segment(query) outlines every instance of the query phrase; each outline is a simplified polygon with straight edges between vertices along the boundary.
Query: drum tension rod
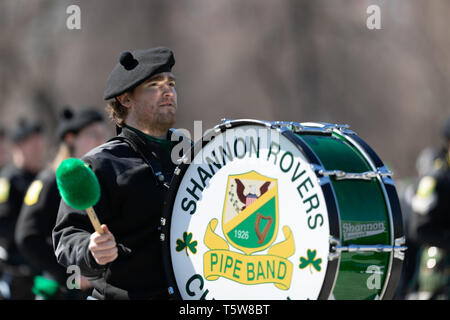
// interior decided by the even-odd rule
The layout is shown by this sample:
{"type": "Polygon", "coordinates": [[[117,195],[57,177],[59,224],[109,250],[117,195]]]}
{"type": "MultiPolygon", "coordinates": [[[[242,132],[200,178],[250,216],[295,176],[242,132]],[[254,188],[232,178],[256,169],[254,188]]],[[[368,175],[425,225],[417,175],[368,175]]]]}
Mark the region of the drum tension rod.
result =
{"type": "Polygon", "coordinates": [[[320,123],[324,126],[320,127],[314,126],[310,126],[296,122],[288,121],[274,121],[270,123],[273,128],[278,128],[285,127],[294,132],[298,133],[302,133],[331,134],[335,129],[348,132],[353,132],[349,129],[348,131],[349,125],[344,124],[342,125],[338,124],[320,123]]]}
{"type": "Polygon", "coordinates": [[[340,256],[341,252],[394,252],[394,257],[403,260],[404,258],[404,252],[408,249],[404,245],[406,241],[404,236],[395,240],[393,246],[380,244],[368,245],[351,244],[346,246],[342,246],[340,241],[334,238],[330,238],[330,253],[328,258],[330,261],[334,260],[340,256]]]}
{"type": "Polygon", "coordinates": [[[351,173],[339,170],[326,170],[321,166],[314,164],[310,165],[314,171],[318,174],[322,176],[328,176],[332,177],[336,180],[354,179],[361,180],[370,180],[377,177],[390,177],[394,174],[385,167],[377,168],[377,171],[368,171],[360,173],[351,173]]]}

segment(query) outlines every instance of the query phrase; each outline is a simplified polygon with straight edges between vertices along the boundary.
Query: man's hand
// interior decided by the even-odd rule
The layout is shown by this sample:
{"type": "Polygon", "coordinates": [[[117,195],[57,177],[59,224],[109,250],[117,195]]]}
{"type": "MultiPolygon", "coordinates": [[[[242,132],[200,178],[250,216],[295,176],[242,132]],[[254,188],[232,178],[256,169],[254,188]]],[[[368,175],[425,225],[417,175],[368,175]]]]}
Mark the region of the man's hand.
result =
{"type": "Polygon", "coordinates": [[[118,257],[118,249],[113,234],[109,230],[106,225],[102,225],[101,227],[105,233],[101,234],[97,232],[91,234],[90,239],[89,245],[88,247],[90,251],[96,262],[100,265],[104,265],[113,261],[118,257]]]}
{"type": "Polygon", "coordinates": [[[82,276],[81,275],[80,284],[80,290],[84,291],[85,290],[92,288],[92,285],[86,277],[82,276]]]}

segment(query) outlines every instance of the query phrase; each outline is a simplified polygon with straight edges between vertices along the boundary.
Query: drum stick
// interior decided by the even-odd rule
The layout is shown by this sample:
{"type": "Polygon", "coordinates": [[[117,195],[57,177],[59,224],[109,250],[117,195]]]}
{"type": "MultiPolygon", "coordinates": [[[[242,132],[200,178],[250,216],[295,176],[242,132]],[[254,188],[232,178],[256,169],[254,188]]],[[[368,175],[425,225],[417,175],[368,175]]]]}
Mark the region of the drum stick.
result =
{"type": "Polygon", "coordinates": [[[69,158],[61,162],[56,171],[56,179],[59,192],[63,200],[70,206],[78,210],[85,210],[95,231],[100,234],[104,233],[99,220],[93,208],[100,198],[100,185],[96,176],[92,170],[85,163],[79,159],[73,158],[69,158]]]}

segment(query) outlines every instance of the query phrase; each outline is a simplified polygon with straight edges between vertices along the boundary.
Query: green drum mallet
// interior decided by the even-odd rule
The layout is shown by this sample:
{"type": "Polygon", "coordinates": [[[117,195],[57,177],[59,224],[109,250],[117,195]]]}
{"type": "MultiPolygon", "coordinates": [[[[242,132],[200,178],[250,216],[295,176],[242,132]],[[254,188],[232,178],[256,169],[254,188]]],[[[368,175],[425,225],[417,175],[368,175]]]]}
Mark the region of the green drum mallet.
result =
{"type": "Polygon", "coordinates": [[[104,233],[98,218],[93,208],[94,205],[99,201],[100,195],[100,186],[97,178],[89,166],[79,159],[75,158],[69,158],[61,162],[56,171],[56,178],[58,189],[63,200],[71,207],[78,210],[86,210],[90,220],[96,232],[100,234],[104,233]]]}

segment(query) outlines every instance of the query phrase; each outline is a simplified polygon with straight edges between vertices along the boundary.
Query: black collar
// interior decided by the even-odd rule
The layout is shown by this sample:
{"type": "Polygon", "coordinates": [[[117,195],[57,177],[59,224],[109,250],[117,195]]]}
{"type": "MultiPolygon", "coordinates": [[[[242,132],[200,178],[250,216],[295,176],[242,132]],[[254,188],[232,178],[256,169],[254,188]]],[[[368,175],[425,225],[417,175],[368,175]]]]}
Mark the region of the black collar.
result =
{"type": "Polygon", "coordinates": [[[168,186],[164,176],[162,175],[162,171],[157,154],[151,151],[161,147],[158,144],[158,143],[150,141],[149,139],[145,139],[132,130],[126,127],[124,127],[119,135],[111,140],[117,139],[122,140],[129,144],[132,149],[138,154],[151,169],[155,178],[157,184],[161,185],[168,186]]]}

